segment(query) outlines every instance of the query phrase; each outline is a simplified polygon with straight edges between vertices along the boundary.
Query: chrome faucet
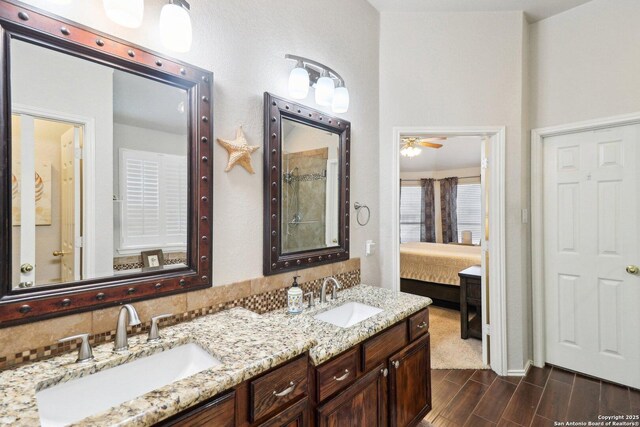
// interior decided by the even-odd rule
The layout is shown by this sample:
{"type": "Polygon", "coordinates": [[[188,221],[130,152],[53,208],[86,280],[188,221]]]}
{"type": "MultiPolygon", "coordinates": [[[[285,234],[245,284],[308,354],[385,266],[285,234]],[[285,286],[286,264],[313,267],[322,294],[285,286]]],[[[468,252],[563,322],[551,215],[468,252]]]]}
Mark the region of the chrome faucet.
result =
{"type": "Polygon", "coordinates": [[[127,326],[133,326],[138,325],[141,323],[137,312],[133,306],[129,304],[124,304],[121,308],[118,316],[115,339],[114,346],[114,352],[125,352],[128,348],[127,326]]]}
{"type": "Polygon", "coordinates": [[[329,276],[331,277],[326,277],[323,281],[321,289],[320,302],[320,303],[324,303],[327,301],[326,298],[326,286],[329,281],[333,282],[332,295],[332,299],[336,300],[337,296],[337,290],[342,288],[341,284],[333,277],[329,276]]]}

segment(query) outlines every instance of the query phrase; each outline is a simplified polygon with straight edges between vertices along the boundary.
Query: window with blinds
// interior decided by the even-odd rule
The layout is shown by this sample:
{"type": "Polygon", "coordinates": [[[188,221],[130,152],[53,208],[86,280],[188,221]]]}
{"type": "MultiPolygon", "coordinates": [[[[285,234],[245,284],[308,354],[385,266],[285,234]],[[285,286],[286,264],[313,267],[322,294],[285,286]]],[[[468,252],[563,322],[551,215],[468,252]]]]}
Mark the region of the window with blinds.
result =
{"type": "Polygon", "coordinates": [[[122,199],[119,249],[124,251],[137,249],[154,248],[185,250],[187,243],[188,212],[187,203],[187,182],[188,176],[186,156],[169,155],[161,153],[120,149],[120,194],[122,199]]]}
{"type": "Polygon", "coordinates": [[[404,186],[401,188],[400,219],[400,239],[401,243],[410,242],[420,242],[421,220],[422,198],[422,190],[420,186],[404,186]]]}
{"type": "Polygon", "coordinates": [[[472,232],[472,244],[479,244],[482,234],[481,217],[481,183],[475,183],[473,184],[458,184],[457,189],[457,217],[458,241],[462,243],[462,231],[468,230],[472,232]]]}

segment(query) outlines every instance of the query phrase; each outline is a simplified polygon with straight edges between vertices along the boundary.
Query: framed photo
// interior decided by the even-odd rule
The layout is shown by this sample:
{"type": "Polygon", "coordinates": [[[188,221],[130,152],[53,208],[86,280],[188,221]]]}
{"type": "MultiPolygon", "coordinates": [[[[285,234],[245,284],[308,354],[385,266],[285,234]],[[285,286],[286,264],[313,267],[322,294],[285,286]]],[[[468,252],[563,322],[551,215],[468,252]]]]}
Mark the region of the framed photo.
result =
{"type": "Polygon", "coordinates": [[[143,271],[161,270],[164,266],[164,257],[163,252],[160,248],[155,250],[143,251],[141,252],[143,267],[143,271]]]}

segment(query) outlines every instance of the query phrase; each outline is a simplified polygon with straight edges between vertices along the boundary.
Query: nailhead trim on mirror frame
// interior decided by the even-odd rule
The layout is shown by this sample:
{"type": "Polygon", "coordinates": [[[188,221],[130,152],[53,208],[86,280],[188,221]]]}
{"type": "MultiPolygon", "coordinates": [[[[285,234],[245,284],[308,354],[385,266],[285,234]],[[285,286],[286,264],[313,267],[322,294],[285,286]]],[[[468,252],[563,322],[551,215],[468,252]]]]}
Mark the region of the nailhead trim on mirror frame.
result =
{"type": "MultiPolygon", "coordinates": [[[[188,321],[224,310],[236,307],[242,307],[260,314],[282,308],[286,306],[288,286],[278,289],[229,301],[215,306],[210,306],[189,311],[179,314],[175,314],[169,318],[160,321],[160,325],[164,327],[188,321]]],[[[80,346],[79,342],[53,344],[34,349],[27,350],[11,355],[0,356],[0,371],[15,367],[20,364],[42,360],[53,357],[75,350],[80,346]]],[[[346,289],[360,284],[360,269],[333,275],[342,285],[346,289]]],[[[113,341],[115,334],[115,329],[102,333],[90,335],[89,341],[93,346],[113,341]]],[[[323,278],[299,284],[304,293],[312,291],[317,296],[320,290],[323,278]]],[[[148,332],[150,325],[150,320],[132,328],[128,328],[129,334],[139,334],[148,332]]]]}
{"type": "Polygon", "coordinates": [[[211,287],[212,223],[209,219],[213,211],[212,203],[201,202],[203,196],[213,201],[213,188],[211,184],[213,149],[211,145],[213,113],[211,96],[213,87],[213,76],[211,72],[162,55],[15,0],[0,0],[0,25],[4,31],[0,32],[0,123],[0,206],[11,206],[9,155],[10,105],[7,98],[10,92],[7,83],[9,40],[14,37],[45,46],[85,59],[127,71],[184,89],[189,95],[190,115],[189,139],[191,156],[189,160],[190,234],[188,254],[188,268],[151,274],[145,273],[82,280],[71,286],[59,285],[15,291],[12,286],[12,271],[11,214],[9,210],[0,211],[0,283],[0,328],[127,303],[211,287]],[[209,162],[201,161],[206,156],[209,162]]]}

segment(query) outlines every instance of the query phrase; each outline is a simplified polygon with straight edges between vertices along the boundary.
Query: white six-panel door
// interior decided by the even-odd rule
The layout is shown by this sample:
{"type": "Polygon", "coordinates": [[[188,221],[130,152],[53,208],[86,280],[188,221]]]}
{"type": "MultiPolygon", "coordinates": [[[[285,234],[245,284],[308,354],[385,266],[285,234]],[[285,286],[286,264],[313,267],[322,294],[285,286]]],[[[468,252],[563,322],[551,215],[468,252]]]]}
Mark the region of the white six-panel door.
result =
{"type": "Polygon", "coordinates": [[[632,125],[544,138],[544,272],[546,359],[549,363],[633,387],[640,388],[640,277],[632,267],[640,265],[640,125],[632,125]]]}

